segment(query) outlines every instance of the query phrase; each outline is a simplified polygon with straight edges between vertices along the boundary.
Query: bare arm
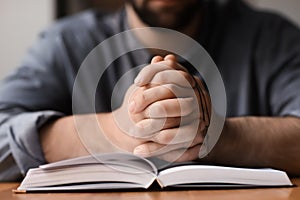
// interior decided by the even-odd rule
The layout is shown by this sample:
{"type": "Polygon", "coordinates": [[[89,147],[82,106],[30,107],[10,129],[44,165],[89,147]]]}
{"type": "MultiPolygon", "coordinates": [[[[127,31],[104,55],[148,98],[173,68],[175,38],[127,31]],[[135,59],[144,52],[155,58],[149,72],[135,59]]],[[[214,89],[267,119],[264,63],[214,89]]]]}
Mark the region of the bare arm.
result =
{"type": "Polygon", "coordinates": [[[40,138],[41,144],[44,154],[46,161],[53,162],[74,157],[83,155],[87,155],[88,153],[80,141],[79,137],[76,133],[75,125],[72,116],[68,117],[64,117],[51,122],[43,126],[40,130],[40,138]]]}
{"type": "Polygon", "coordinates": [[[91,114],[74,116],[64,117],[49,123],[41,128],[40,133],[40,139],[45,158],[47,162],[53,162],[66,159],[87,155],[90,153],[103,153],[121,151],[125,151],[132,152],[134,148],[143,142],[137,140],[122,132],[118,127],[113,118],[112,113],[103,113],[101,114],[91,114]],[[93,120],[96,117],[101,126],[93,120]],[[74,117],[76,117],[77,122],[76,123],[74,117]]]}
{"type": "Polygon", "coordinates": [[[213,150],[205,160],[215,163],[251,167],[271,167],[284,170],[292,175],[299,176],[300,174],[300,161],[299,157],[300,153],[300,119],[293,117],[238,117],[227,119],[221,137],[213,150]]]}

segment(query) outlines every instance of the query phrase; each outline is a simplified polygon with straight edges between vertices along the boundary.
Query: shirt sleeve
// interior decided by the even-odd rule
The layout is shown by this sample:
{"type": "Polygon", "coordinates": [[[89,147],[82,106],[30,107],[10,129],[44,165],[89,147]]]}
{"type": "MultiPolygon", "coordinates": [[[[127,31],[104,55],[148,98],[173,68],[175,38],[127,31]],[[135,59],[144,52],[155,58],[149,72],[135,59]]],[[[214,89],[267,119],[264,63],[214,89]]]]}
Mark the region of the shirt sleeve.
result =
{"type": "Polygon", "coordinates": [[[274,46],[270,45],[269,47],[273,55],[271,61],[272,61],[271,66],[273,66],[274,71],[270,74],[269,81],[270,107],[271,105],[272,114],[276,116],[291,116],[300,117],[300,50],[300,30],[296,27],[290,23],[285,20],[282,20],[276,34],[278,36],[277,40],[272,41],[274,46]]]}
{"type": "Polygon", "coordinates": [[[1,136],[0,145],[0,153],[1,151],[0,160],[0,181],[15,181],[19,179],[26,174],[26,173],[30,168],[39,166],[41,164],[45,163],[44,157],[42,151],[39,141],[39,137],[38,130],[44,123],[53,118],[62,116],[62,114],[58,112],[52,111],[30,112],[20,111],[20,113],[14,116],[11,116],[12,113],[1,114],[1,119],[0,138],[1,136]],[[12,118],[8,120],[8,118],[12,118]]]}
{"type": "Polygon", "coordinates": [[[293,24],[283,18],[276,15],[267,15],[270,17],[266,17],[261,29],[261,34],[260,38],[257,42],[258,47],[256,54],[258,59],[256,61],[258,64],[256,69],[257,73],[257,80],[262,87],[259,88],[262,92],[265,101],[268,108],[263,108],[269,111],[270,116],[291,116],[300,117],[300,60],[300,30],[293,24]]]}
{"type": "Polygon", "coordinates": [[[68,91],[66,78],[61,63],[59,63],[61,51],[58,44],[60,40],[59,36],[55,36],[44,33],[39,37],[37,42],[30,48],[21,65],[16,70],[3,80],[0,86],[0,181],[14,181],[18,180],[31,168],[36,167],[46,162],[45,161],[39,139],[39,128],[48,121],[66,115],[71,106],[70,99],[70,91],[68,91]]]}

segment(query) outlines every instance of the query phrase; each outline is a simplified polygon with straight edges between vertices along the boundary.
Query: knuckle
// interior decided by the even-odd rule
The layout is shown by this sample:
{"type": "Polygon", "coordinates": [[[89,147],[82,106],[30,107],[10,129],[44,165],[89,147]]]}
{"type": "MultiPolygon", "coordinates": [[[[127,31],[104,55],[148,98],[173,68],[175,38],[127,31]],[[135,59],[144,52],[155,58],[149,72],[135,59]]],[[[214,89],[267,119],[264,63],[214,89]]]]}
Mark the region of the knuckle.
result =
{"type": "Polygon", "coordinates": [[[154,103],[148,107],[147,115],[151,118],[152,117],[164,117],[166,114],[166,110],[164,104],[163,104],[159,102],[156,102],[154,103]]]}
{"type": "Polygon", "coordinates": [[[178,96],[178,87],[174,84],[167,84],[166,88],[167,88],[171,95],[172,93],[175,97],[178,96]]]}
{"type": "Polygon", "coordinates": [[[157,74],[156,73],[154,80],[156,80],[157,83],[164,83],[168,81],[168,77],[164,74],[167,74],[162,72],[157,74]]]}
{"type": "Polygon", "coordinates": [[[139,98],[139,97],[143,91],[143,89],[141,88],[136,88],[135,90],[131,95],[131,99],[134,100],[138,100],[139,98]]]}
{"type": "Polygon", "coordinates": [[[139,114],[130,114],[130,118],[134,123],[138,123],[140,121],[144,119],[144,115],[141,113],[137,113],[139,114]]]}
{"type": "Polygon", "coordinates": [[[169,144],[173,139],[172,135],[168,133],[165,131],[161,131],[156,137],[156,142],[163,144],[169,144]]]}
{"type": "Polygon", "coordinates": [[[149,98],[150,97],[152,96],[148,95],[147,94],[146,90],[147,91],[146,89],[145,91],[141,92],[139,96],[140,101],[143,103],[148,102],[149,98]]]}
{"type": "Polygon", "coordinates": [[[181,112],[183,116],[189,115],[190,114],[195,110],[193,104],[194,106],[194,102],[192,98],[188,98],[183,102],[182,102],[180,106],[181,106],[181,112]]]}
{"type": "Polygon", "coordinates": [[[174,60],[170,59],[169,61],[168,59],[168,66],[174,69],[178,68],[177,67],[177,62],[174,60]]]}
{"type": "Polygon", "coordinates": [[[162,119],[152,120],[154,121],[152,125],[153,132],[154,130],[155,132],[163,130],[164,127],[167,122],[166,123],[167,119],[165,118],[160,118],[162,119]]]}

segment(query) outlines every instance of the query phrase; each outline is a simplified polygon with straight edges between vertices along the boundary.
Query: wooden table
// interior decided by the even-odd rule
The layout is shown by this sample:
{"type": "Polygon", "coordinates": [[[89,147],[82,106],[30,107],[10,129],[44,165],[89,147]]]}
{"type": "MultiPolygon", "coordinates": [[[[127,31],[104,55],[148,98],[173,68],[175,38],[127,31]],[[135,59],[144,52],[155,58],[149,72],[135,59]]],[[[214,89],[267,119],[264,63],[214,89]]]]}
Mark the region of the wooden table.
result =
{"type": "Polygon", "coordinates": [[[213,189],[207,190],[167,191],[143,192],[114,192],[70,193],[40,193],[16,194],[11,191],[14,189],[20,184],[18,183],[0,183],[0,200],[69,200],[99,200],[97,199],[106,200],[114,199],[135,200],[159,200],[157,199],[170,200],[196,199],[223,200],[258,200],[300,200],[300,178],[296,179],[292,179],[292,182],[298,186],[290,188],[271,188],[249,189],[241,189],[211,190],[213,189]]]}

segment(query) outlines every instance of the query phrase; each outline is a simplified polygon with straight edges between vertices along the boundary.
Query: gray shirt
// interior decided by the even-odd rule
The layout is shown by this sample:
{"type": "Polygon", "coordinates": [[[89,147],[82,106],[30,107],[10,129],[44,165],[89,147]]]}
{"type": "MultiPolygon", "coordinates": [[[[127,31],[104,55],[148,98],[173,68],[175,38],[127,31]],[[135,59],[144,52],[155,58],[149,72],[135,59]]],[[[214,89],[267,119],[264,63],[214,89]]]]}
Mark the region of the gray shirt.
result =
{"type": "MultiPolygon", "coordinates": [[[[127,29],[125,11],[121,11],[112,15],[107,15],[97,11],[88,11],[77,15],[61,20],[42,33],[26,55],[19,68],[2,81],[0,88],[0,181],[14,181],[20,179],[29,169],[45,163],[39,140],[39,128],[49,120],[68,115],[72,115],[72,90],[76,74],[82,62],[91,50],[102,41],[111,36],[127,29]]],[[[199,36],[196,38],[212,56],[221,73],[227,94],[227,116],[283,116],[290,115],[300,117],[300,32],[294,25],[277,15],[253,10],[240,1],[231,1],[231,3],[220,5],[211,3],[207,6],[204,19],[199,36]]],[[[140,50],[122,56],[109,67],[100,81],[103,85],[99,84],[96,97],[97,101],[96,112],[106,112],[111,110],[111,93],[117,80],[126,72],[135,66],[149,62],[151,55],[145,50],[140,50]]],[[[82,113],[90,112],[83,109],[82,113]]],[[[107,54],[113,53],[108,49],[107,54]]]]}

